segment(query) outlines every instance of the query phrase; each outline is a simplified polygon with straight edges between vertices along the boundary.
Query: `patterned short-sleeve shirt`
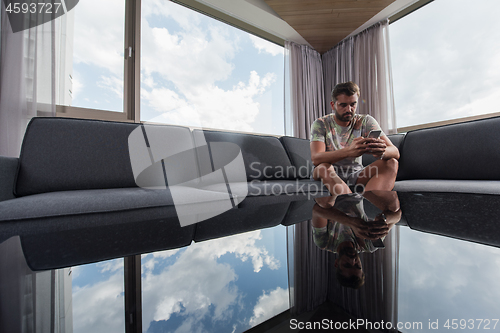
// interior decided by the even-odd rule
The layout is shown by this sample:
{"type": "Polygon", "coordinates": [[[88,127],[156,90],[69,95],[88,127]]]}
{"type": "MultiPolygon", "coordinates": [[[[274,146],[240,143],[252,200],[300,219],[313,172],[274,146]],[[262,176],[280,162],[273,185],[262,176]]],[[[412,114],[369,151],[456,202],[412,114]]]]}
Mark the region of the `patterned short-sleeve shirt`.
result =
{"type": "MultiPolygon", "coordinates": [[[[311,127],[310,141],[320,141],[325,143],[326,147],[326,151],[333,151],[341,149],[347,146],[356,138],[362,136],[367,137],[370,131],[375,130],[381,130],[381,129],[377,121],[370,115],[355,115],[347,127],[341,126],[334,121],[334,113],[331,113],[316,120],[311,127]],[[361,118],[361,125],[358,130],[354,128],[355,123],[361,118]]],[[[362,156],[349,158],[334,163],[337,167],[347,172],[356,172],[363,168],[362,163],[362,156]]],[[[385,135],[382,131],[381,136],[385,135]]]]}

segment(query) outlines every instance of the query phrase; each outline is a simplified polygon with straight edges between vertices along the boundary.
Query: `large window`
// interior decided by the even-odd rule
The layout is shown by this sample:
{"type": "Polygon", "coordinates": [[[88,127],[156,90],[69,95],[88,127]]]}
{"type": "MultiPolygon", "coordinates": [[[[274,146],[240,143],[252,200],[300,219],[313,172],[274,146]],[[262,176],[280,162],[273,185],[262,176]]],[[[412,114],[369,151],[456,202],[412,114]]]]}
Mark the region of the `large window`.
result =
{"type": "Polygon", "coordinates": [[[284,134],[283,99],[283,47],[277,45],[179,5],[168,1],[161,2],[148,0],[142,0],[141,53],[141,120],[198,127],[276,134],[284,134]]]}
{"type": "Polygon", "coordinates": [[[80,1],[75,8],[74,23],[72,87],[73,98],[71,104],[73,106],[113,111],[123,111],[124,31],[125,4],[123,0],[109,0],[104,2],[96,0],[80,1]]]}
{"type": "Polygon", "coordinates": [[[222,22],[170,1],[136,0],[112,0],[104,6],[94,0],[89,0],[78,4],[68,17],[65,31],[66,43],[61,45],[61,69],[65,69],[60,76],[61,95],[65,98],[57,103],[66,107],[57,109],[62,116],[156,122],[196,127],[284,135],[284,108],[283,104],[284,72],[283,47],[222,22]]]}
{"type": "Polygon", "coordinates": [[[500,10],[500,2],[492,0],[436,0],[391,25],[391,43],[397,123],[398,128],[434,122],[500,112],[500,22],[497,18],[497,14],[500,10]]]}

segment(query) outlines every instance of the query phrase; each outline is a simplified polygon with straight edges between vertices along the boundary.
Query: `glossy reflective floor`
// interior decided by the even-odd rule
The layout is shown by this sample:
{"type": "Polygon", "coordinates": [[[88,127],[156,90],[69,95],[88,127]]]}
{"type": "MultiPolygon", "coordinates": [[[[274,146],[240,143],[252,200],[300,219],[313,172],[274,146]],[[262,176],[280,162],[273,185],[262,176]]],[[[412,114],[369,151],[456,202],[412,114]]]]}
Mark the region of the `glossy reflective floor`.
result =
{"type": "MultiPolygon", "coordinates": [[[[189,246],[173,247],[168,220],[63,228],[44,233],[33,233],[19,225],[17,236],[10,225],[0,246],[0,332],[15,332],[242,332],[248,330],[259,332],[311,331],[316,322],[317,331],[339,328],[349,320],[364,319],[355,327],[360,331],[415,332],[460,330],[464,331],[500,331],[500,286],[500,196],[442,193],[367,193],[363,196],[355,195],[309,200],[305,197],[274,200],[256,200],[216,219],[201,222],[194,230],[193,241],[189,246]],[[360,289],[343,287],[336,276],[341,256],[337,254],[352,235],[364,279],[360,289]],[[332,306],[343,313],[329,316],[332,306]],[[322,308],[312,317],[303,315],[322,308]]],[[[358,262],[353,255],[351,265],[357,266],[358,262]]]]}

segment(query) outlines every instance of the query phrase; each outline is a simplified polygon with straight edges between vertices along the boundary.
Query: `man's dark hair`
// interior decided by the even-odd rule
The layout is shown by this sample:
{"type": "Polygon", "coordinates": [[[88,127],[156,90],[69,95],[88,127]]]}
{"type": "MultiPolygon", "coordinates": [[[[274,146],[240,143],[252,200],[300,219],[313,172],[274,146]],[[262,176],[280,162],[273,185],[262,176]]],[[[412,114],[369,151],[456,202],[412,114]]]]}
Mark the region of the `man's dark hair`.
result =
{"type": "Polygon", "coordinates": [[[342,286],[354,289],[358,289],[364,285],[365,281],[365,274],[363,273],[361,278],[355,275],[354,275],[347,277],[343,275],[342,276],[341,270],[337,268],[336,271],[336,276],[337,280],[342,286]]]}
{"type": "Polygon", "coordinates": [[[360,94],[360,90],[357,84],[351,81],[343,83],[341,83],[337,84],[332,91],[331,95],[333,103],[334,102],[336,102],[338,96],[342,94],[346,95],[347,96],[352,96],[357,93],[359,98],[360,94]]]}

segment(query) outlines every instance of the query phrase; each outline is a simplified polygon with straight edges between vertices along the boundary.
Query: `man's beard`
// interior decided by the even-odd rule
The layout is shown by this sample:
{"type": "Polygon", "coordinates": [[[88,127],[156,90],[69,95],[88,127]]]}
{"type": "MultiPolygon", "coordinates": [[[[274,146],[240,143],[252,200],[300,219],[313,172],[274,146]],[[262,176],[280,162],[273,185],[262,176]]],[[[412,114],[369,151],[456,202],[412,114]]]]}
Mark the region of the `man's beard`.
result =
{"type": "Polygon", "coordinates": [[[337,112],[339,111],[335,111],[335,115],[337,119],[343,122],[347,122],[351,120],[354,116],[354,113],[352,112],[347,112],[342,115],[337,112]],[[350,118],[349,116],[350,114],[350,118]]]}
{"type": "Polygon", "coordinates": [[[357,256],[358,255],[356,250],[352,247],[345,247],[341,249],[338,254],[339,254],[339,257],[343,255],[345,255],[348,257],[353,258],[357,256]]]}

